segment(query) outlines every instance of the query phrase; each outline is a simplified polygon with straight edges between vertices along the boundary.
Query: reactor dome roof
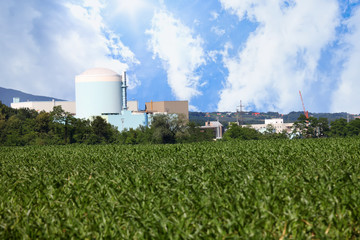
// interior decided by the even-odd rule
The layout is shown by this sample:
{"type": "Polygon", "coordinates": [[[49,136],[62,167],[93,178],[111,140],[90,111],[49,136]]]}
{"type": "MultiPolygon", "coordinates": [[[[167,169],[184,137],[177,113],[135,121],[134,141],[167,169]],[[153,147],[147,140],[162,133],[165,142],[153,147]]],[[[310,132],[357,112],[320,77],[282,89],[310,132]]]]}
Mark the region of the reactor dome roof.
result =
{"type": "Polygon", "coordinates": [[[81,74],[78,76],[119,76],[119,74],[112,70],[105,68],[92,68],[85,71],[81,74]]]}

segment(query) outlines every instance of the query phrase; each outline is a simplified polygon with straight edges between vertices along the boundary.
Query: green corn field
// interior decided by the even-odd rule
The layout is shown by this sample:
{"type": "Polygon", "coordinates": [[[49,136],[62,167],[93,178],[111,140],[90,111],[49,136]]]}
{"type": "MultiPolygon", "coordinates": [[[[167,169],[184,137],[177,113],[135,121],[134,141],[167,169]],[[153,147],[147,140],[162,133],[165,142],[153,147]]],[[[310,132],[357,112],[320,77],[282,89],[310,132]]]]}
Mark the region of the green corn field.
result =
{"type": "Polygon", "coordinates": [[[104,145],[88,146],[84,145],[17,147],[0,147],[0,239],[227,239],[360,239],[360,138],[332,139],[243,141],[215,142],[190,144],[129,146],[123,145],[104,145]]]}

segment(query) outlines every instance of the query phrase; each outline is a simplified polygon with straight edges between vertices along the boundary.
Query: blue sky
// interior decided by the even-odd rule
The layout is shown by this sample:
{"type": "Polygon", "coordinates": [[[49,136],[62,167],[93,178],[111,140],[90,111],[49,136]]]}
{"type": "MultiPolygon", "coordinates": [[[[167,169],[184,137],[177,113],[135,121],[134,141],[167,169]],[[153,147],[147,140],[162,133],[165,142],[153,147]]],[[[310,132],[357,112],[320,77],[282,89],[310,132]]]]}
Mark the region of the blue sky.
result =
{"type": "Polygon", "coordinates": [[[75,101],[74,77],[89,68],[104,66],[120,73],[124,70],[128,71],[129,85],[128,98],[139,100],[141,108],[146,101],[177,100],[189,100],[191,111],[235,111],[241,99],[247,111],[276,111],[284,113],[302,110],[299,93],[301,89],[306,108],[311,112],[341,112],[360,113],[360,0],[269,0],[265,1],[245,0],[170,0],[24,0],[5,0],[0,2],[0,86],[24,91],[29,93],[66,99],[75,101]]]}

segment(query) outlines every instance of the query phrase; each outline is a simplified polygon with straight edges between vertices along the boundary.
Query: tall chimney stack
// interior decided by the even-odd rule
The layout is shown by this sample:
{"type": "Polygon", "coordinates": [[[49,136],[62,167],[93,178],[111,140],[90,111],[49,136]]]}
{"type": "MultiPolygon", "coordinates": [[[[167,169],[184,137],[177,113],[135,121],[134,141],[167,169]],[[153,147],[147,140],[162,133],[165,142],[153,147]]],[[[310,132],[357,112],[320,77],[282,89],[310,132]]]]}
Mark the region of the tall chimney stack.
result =
{"type": "Polygon", "coordinates": [[[126,71],[123,72],[122,81],[122,87],[121,85],[122,91],[122,106],[123,110],[127,110],[127,93],[126,76],[126,71]]]}

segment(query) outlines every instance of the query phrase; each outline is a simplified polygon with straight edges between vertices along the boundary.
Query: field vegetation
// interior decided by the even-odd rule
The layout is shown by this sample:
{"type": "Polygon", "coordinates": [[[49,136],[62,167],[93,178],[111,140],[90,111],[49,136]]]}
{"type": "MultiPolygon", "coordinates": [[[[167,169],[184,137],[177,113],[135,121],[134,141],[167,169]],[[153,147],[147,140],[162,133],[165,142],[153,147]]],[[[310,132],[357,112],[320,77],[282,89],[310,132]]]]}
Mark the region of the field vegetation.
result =
{"type": "Polygon", "coordinates": [[[360,138],[324,138],[322,139],[237,141],[235,140],[186,144],[150,145],[78,145],[7,147],[0,147],[0,239],[141,239],[350,239],[360,239],[360,138]]]}

